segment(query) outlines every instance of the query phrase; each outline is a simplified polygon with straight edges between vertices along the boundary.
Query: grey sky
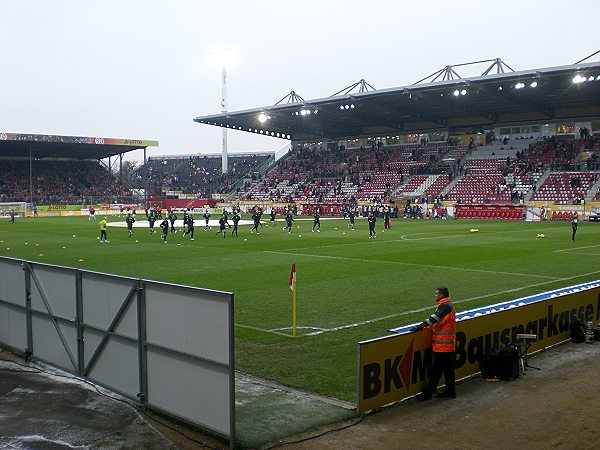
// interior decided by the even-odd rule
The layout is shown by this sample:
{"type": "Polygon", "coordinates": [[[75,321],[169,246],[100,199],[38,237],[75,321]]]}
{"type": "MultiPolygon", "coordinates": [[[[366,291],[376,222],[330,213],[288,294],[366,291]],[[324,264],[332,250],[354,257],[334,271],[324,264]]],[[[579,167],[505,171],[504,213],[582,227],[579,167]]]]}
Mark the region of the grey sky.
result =
{"type": "MultiPolygon", "coordinates": [[[[515,70],[568,65],[600,49],[593,18],[600,17],[600,2],[588,0],[560,1],[423,1],[407,2],[399,0],[343,1],[312,0],[292,1],[111,0],[3,0],[0,33],[0,94],[0,131],[8,132],[94,136],[159,140],[159,147],[148,154],[220,153],[221,129],[193,123],[194,116],[220,113],[220,69],[209,64],[209,49],[218,46],[234,48],[238,57],[228,70],[229,107],[231,111],[272,105],[293,90],[306,99],[326,97],[363,78],[377,89],[409,85],[447,65],[500,57],[515,70]]],[[[288,141],[230,131],[229,152],[279,150],[288,141]]],[[[456,69],[463,76],[481,75],[486,65],[456,69]]]]}

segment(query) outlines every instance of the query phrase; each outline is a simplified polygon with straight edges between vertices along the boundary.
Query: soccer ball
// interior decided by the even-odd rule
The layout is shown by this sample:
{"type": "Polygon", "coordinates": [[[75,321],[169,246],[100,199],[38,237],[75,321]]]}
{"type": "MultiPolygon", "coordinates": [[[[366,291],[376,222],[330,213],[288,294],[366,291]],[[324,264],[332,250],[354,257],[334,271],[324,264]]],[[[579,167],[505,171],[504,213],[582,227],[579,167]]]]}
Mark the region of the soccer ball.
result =
{"type": "Polygon", "coordinates": [[[537,234],[537,237],[540,238],[545,238],[545,234],[537,234]]]}
{"type": "Polygon", "coordinates": [[[73,237],[76,237],[75,233],[74,235],[73,233],[73,237]]]}
{"type": "Polygon", "coordinates": [[[470,229],[471,234],[472,233],[476,233],[479,232],[479,229],[473,228],[474,229],[470,229]]]}
{"type": "MultiPolygon", "coordinates": [[[[97,239],[98,240],[101,238],[98,236],[97,239]]],[[[75,236],[75,235],[74,234],[74,236],[75,236]]]]}
{"type": "Polygon", "coordinates": [[[301,235],[300,235],[297,237],[301,238],[301,235]]]}
{"type": "Polygon", "coordinates": [[[244,238],[244,241],[247,241],[247,238],[244,238]]]}
{"type": "Polygon", "coordinates": [[[344,232],[341,234],[345,235],[347,233],[344,232]]]}

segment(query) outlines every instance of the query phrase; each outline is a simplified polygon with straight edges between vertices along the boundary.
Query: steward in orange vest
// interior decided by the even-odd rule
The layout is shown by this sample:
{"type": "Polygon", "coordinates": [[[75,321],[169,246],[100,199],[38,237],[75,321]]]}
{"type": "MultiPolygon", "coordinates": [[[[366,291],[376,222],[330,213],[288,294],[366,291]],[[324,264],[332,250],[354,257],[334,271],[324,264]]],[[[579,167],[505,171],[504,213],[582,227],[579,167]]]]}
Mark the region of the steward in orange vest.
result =
{"type": "Polygon", "coordinates": [[[445,379],[445,392],[438,394],[438,397],[456,398],[455,385],[454,360],[454,354],[456,347],[456,327],[455,310],[446,287],[438,287],[435,292],[435,299],[438,306],[432,315],[424,321],[411,329],[411,332],[417,332],[427,328],[432,330],[432,341],[433,363],[432,372],[427,386],[418,399],[424,400],[430,400],[443,374],[445,379]]]}

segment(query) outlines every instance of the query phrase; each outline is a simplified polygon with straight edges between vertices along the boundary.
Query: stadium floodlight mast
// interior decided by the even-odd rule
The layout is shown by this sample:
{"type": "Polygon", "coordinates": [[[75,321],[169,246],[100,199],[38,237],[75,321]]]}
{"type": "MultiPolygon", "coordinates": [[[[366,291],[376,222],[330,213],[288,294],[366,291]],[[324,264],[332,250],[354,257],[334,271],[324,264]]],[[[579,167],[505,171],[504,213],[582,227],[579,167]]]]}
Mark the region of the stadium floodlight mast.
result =
{"type": "MultiPolygon", "coordinates": [[[[227,84],[227,80],[226,73],[227,65],[231,65],[236,54],[232,48],[211,48],[209,54],[212,63],[220,66],[221,70],[221,97],[220,101],[221,105],[221,112],[226,114],[228,109],[227,84]]],[[[222,131],[222,171],[224,174],[228,172],[227,147],[227,127],[223,126],[222,131]]]]}

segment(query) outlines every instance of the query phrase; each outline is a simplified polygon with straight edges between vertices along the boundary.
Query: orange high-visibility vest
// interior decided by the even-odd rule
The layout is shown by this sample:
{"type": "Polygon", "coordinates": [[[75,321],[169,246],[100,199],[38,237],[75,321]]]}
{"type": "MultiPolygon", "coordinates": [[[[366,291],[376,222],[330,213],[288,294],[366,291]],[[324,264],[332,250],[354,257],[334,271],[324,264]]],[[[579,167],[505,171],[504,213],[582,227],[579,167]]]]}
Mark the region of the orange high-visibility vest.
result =
{"type": "Polygon", "coordinates": [[[434,323],[432,327],[432,352],[454,352],[456,347],[456,330],[455,309],[449,297],[441,299],[438,303],[438,306],[444,303],[449,303],[452,308],[452,311],[441,319],[441,321],[434,323]]]}

